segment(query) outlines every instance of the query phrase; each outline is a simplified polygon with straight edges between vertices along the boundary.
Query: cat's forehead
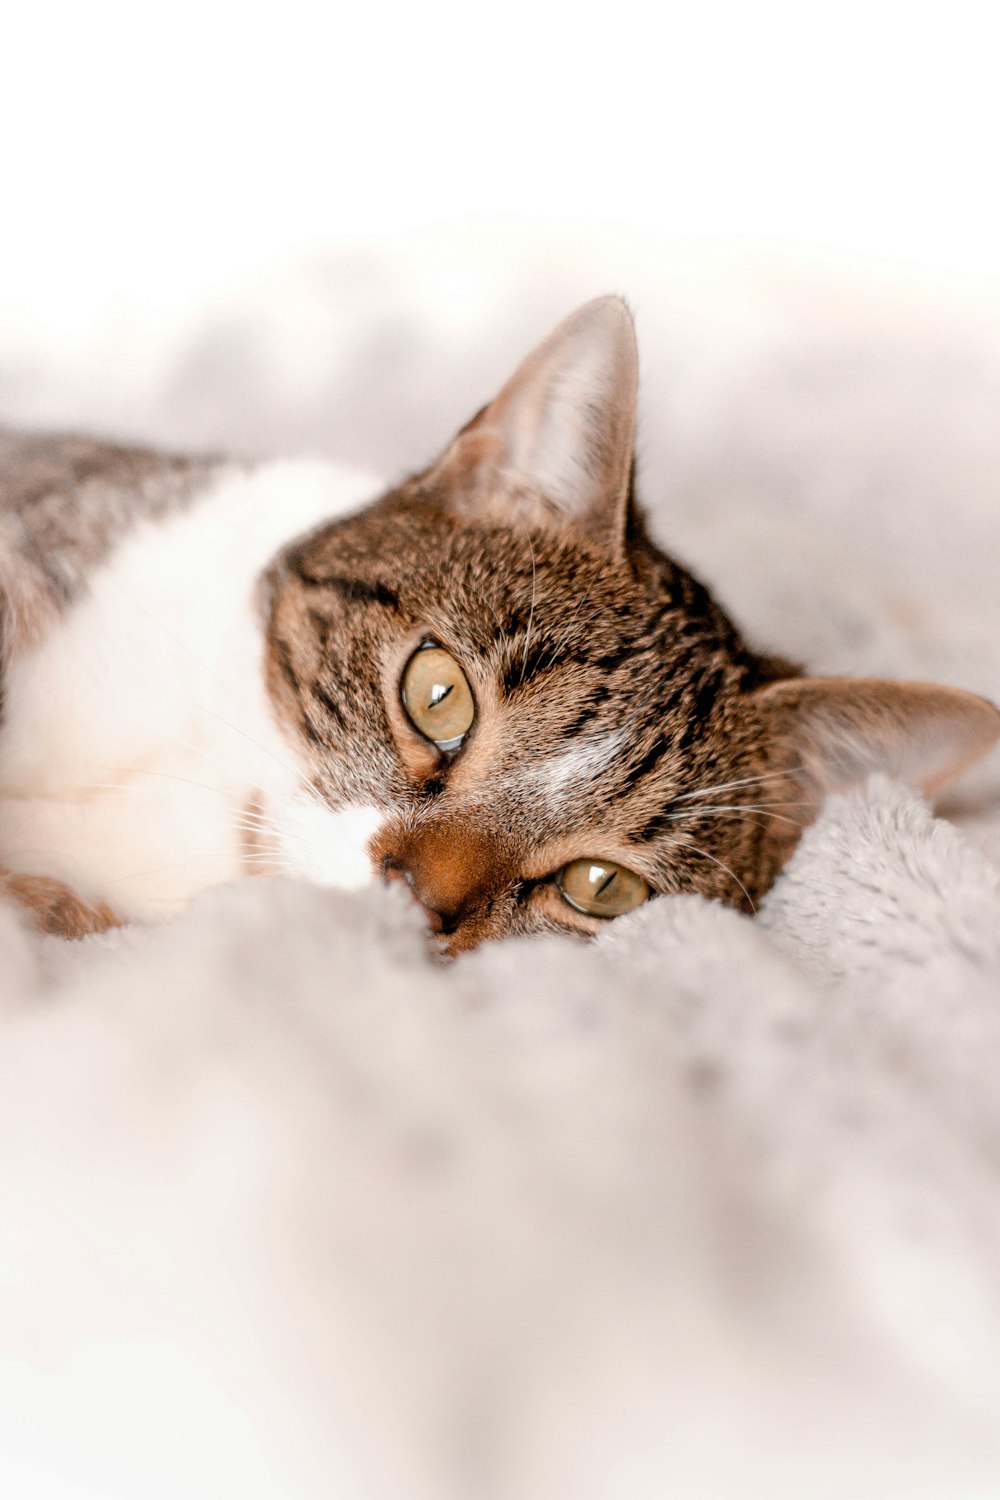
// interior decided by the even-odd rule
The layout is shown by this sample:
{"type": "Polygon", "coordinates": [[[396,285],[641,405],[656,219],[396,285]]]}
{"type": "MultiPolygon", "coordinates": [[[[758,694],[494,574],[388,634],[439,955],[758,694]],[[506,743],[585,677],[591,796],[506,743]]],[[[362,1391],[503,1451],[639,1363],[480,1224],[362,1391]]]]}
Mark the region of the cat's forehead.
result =
{"type": "Polygon", "coordinates": [[[486,692],[499,711],[498,760],[521,766],[544,761],[539,787],[550,802],[589,787],[608,796],[642,797],[644,782],[659,796],[685,779],[701,757],[715,708],[739,673],[731,648],[729,624],[684,570],[651,550],[643,567],[609,557],[573,533],[473,522],[403,494],[387,498],[317,537],[304,567],[338,580],[339,587],[326,596],[336,612],[340,639],[381,640],[384,660],[400,643],[435,640],[460,660],[477,693],[486,692]]]}
{"type": "Polygon", "coordinates": [[[660,613],[660,602],[626,564],[612,559],[568,529],[561,533],[515,525],[483,524],[467,520],[438,507],[409,500],[404,493],[387,498],[316,538],[316,547],[341,569],[394,596],[407,611],[427,606],[454,615],[472,638],[484,644],[495,640],[498,624],[526,628],[530,613],[534,632],[559,630],[580,639],[593,635],[598,649],[646,626],[660,613]]]}

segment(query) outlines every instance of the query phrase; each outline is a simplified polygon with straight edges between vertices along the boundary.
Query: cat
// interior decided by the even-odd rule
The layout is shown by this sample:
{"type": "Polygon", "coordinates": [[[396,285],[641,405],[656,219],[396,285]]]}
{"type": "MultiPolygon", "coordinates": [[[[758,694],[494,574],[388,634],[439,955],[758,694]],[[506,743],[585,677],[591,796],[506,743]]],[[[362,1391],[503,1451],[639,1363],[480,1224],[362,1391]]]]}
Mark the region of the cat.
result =
{"type": "Polygon", "coordinates": [[[0,884],[42,930],[69,937],[169,915],[202,888],[241,876],[286,871],[349,889],[380,879],[404,882],[423,909],[435,946],[450,956],[507,935],[557,931],[591,935],[659,893],[692,892],[753,912],[828,793],[884,770],[931,794],[957,777],[1000,738],[1000,712],[985,700],[957,689],[911,683],[806,677],[788,660],[753,650],[703,585],[652,543],[636,497],[634,452],[639,359],[631,315],[618,297],[588,302],[557,327],[431,465],[385,493],[376,477],[318,462],[243,463],[167,456],[71,438],[0,434],[0,884]]]}

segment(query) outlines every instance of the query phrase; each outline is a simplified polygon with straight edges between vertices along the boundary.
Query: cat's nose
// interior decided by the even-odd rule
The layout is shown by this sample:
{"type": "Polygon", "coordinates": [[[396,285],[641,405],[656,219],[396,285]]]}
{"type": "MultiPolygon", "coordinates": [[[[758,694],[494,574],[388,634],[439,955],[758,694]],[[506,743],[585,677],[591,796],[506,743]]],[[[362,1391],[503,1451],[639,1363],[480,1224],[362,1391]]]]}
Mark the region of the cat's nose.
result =
{"type": "Polygon", "coordinates": [[[426,912],[432,931],[444,935],[452,934],[462,922],[483,913],[491,898],[510,878],[509,862],[498,840],[483,831],[456,823],[428,825],[409,834],[397,846],[384,852],[381,862],[383,876],[387,881],[400,880],[406,884],[426,912]]]}
{"type": "Polygon", "coordinates": [[[431,930],[436,933],[443,933],[445,929],[442,914],[426,905],[420,898],[415,888],[415,879],[412,870],[402,864],[394,856],[386,855],[381,862],[381,874],[386,883],[400,881],[406,885],[419,903],[423,906],[431,930]]]}

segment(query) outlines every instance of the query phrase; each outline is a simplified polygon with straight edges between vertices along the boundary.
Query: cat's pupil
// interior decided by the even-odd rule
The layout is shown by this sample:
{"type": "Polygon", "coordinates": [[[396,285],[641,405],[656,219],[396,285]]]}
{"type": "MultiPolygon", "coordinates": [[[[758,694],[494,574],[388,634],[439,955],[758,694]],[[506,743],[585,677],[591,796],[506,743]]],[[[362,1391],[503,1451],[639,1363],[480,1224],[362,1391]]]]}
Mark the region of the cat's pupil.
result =
{"type": "Polygon", "coordinates": [[[436,706],[444,700],[452,690],[452,685],[435,684],[432,690],[431,695],[430,706],[436,706]]]}

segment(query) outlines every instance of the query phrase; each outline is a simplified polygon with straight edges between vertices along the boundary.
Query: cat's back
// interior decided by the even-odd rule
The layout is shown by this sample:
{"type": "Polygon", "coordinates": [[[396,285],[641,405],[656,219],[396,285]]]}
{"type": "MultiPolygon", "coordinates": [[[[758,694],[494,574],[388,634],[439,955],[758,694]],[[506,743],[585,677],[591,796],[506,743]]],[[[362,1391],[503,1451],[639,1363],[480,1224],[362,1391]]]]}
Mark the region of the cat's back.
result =
{"type": "Polygon", "coordinates": [[[213,460],[175,455],[67,434],[25,433],[0,429],[0,591],[6,616],[4,632],[9,655],[17,641],[35,641],[49,622],[84,593],[92,572],[106,561],[123,538],[142,521],[163,517],[183,509],[205,487],[216,464],[213,460]]]}
{"type": "Polygon", "coordinates": [[[0,510],[5,516],[12,512],[56,515],[75,505],[75,499],[85,486],[98,499],[102,493],[119,505],[123,497],[130,496],[132,505],[142,509],[155,499],[164,504],[170,490],[177,501],[190,486],[177,483],[207,468],[213,460],[172,454],[68,433],[24,432],[0,427],[0,510]]]}

